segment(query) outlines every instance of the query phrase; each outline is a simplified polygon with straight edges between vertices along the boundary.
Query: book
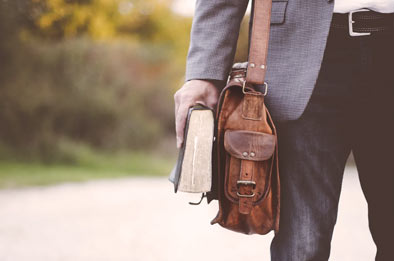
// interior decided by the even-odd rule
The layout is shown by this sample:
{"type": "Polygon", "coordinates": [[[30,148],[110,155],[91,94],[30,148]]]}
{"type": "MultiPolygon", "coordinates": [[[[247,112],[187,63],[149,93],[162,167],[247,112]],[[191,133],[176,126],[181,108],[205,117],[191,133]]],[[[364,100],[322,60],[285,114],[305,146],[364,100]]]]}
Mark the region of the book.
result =
{"type": "Polygon", "coordinates": [[[184,140],[181,148],[180,148],[177,161],[170,175],[169,180],[174,183],[174,189],[175,193],[178,191],[193,193],[203,193],[211,191],[212,181],[212,153],[214,138],[214,115],[213,110],[202,105],[198,104],[190,108],[187,117],[184,134],[184,140]]]}

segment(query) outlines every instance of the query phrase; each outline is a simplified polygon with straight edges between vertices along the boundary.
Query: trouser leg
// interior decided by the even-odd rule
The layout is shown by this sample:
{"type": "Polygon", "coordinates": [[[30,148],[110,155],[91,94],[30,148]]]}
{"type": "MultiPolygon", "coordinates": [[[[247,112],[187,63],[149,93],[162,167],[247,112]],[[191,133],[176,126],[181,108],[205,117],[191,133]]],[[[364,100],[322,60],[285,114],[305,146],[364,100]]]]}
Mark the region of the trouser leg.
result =
{"type": "Polygon", "coordinates": [[[271,246],[271,261],[287,261],[328,260],[332,235],[337,216],[337,212],[344,168],[350,149],[346,136],[347,131],[345,122],[346,118],[342,112],[344,102],[339,97],[348,97],[341,94],[346,88],[339,89],[344,86],[331,82],[328,72],[333,72],[325,67],[319,78],[317,85],[310,101],[302,117],[294,121],[278,124],[279,155],[281,182],[281,209],[280,230],[273,240],[271,246]],[[338,99],[331,98],[338,95],[338,99]]]}
{"type": "MultiPolygon", "coordinates": [[[[358,170],[361,185],[368,204],[369,227],[374,241],[377,247],[376,261],[390,261],[394,260],[394,244],[393,240],[394,232],[394,159],[393,155],[394,143],[394,131],[392,127],[389,133],[388,128],[384,122],[377,123],[374,128],[372,121],[360,128],[356,138],[357,142],[353,150],[358,170]]],[[[388,125],[393,123],[394,117],[386,119],[388,125]]]]}
{"type": "Polygon", "coordinates": [[[352,146],[358,170],[361,185],[368,204],[369,227],[374,241],[377,247],[376,261],[394,261],[394,244],[393,240],[394,232],[394,71],[393,67],[394,57],[394,36],[374,42],[365,41],[365,47],[370,54],[365,69],[365,76],[355,87],[358,91],[359,101],[355,103],[353,114],[352,146]]]}
{"type": "Polygon", "coordinates": [[[271,244],[271,261],[319,261],[328,260],[332,235],[337,216],[338,205],[344,169],[350,150],[347,135],[346,115],[344,112],[349,101],[348,76],[352,67],[352,59],[347,55],[348,51],[342,44],[337,42],[338,37],[330,33],[326,50],[317,82],[311,98],[302,116],[297,120],[277,124],[278,133],[281,186],[281,213],[279,233],[275,236],[271,244]]]}
{"type": "Polygon", "coordinates": [[[337,128],[338,124],[335,120],[329,120],[321,121],[317,119],[312,120],[307,116],[296,121],[279,126],[280,154],[281,163],[280,167],[281,179],[281,209],[280,230],[273,240],[271,247],[271,257],[273,261],[285,261],[328,260],[333,229],[336,222],[338,204],[345,163],[348,156],[349,150],[341,139],[342,135],[341,130],[337,128]]]}

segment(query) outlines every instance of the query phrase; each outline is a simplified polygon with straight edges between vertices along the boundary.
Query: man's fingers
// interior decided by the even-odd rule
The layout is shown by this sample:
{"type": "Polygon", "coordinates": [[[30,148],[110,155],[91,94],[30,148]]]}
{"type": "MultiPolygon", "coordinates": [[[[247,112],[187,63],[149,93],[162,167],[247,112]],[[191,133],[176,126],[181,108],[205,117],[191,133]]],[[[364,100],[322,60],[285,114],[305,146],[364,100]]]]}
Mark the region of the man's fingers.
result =
{"type": "Polygon", "coordinates": [[[177,148],[180,148],[182,144],[183,141],[184,131],[187,115],[189,107],[189,105],[183,105],[183,104],[179,106],[176,116],[176,134],[177,144],[177,148]]]}
{"type": "Polygon", "coordinates": [[[218,91],[215,86],[215,85],[209,82],[200,80],[192,80],[187,82],[174,94],[175,108],[175,118],[177,145],[178,149],[182,146],[184,135],[186,121],[189,108],[197,103],[199,103],[213,109],[216,105],[218,97],[218,91]]]}
{"type": "Polygon", "coordinates": [[[177,91],[174,95],[175,109],[175,118],[176,118],[180,103],[179,98],[178,92],[177,91]]]}
{"type": "Polygon", "coordinates": [[[198,100],[194,103],[202,105],[206,107],[208,107],[207,103],[205,101],[201,100],[198,100]]]}

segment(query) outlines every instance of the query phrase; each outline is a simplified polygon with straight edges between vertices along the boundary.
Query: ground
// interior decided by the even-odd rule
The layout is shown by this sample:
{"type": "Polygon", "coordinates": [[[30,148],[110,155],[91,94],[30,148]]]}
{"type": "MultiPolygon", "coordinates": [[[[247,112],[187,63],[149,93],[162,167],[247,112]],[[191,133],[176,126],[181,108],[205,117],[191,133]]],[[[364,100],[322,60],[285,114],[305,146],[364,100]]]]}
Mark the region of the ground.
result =
{"type": "MultiPolygon", "coordinates": [[[[0,261],[75,261],[106,260],[115,261],[119,260],[138,261],[179,261],[224,260],[228,261],[251,260],[269,260],[269,246],[272,234],[262,236],[258,235],[248,236],[226,230],[217,225],[209,225],[216,214],[217,208],[216,202],[207,206],[206,201],[198,206],[190,206],[187,201],[198,199],[199,195],[174,194],[172,186],[166,178],[145,178],[128,178],[64,184],[47,187],[41,187],[0,190],[0,261]]],[[[368,230],[367,217],[367,206],[359,184],[355,168],[347,168],[343,186],[337,225],[335,229],[330,260],[337,261],[373,261],[376,249],[368,230]]]]}

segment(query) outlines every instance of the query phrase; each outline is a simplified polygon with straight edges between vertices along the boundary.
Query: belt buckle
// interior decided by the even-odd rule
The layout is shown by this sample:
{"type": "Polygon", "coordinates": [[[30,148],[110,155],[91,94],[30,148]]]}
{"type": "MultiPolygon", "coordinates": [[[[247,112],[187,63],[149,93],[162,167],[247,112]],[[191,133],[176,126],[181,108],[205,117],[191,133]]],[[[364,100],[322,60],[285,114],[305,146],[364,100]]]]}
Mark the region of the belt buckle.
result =
{"type": "Polygon", "coordinates": [[[362,33],[354,32],[353,27],[353,23],[354,25],[355,21],[353,21],[353,14],[356,13],[360,12],[371,11],[368,9],[357,9],[359,10],[350,11],[349,14],[348,19],[349,31],[349,35],[352,36],[364,36],[371,35],[371,33],[362,33]]]}

